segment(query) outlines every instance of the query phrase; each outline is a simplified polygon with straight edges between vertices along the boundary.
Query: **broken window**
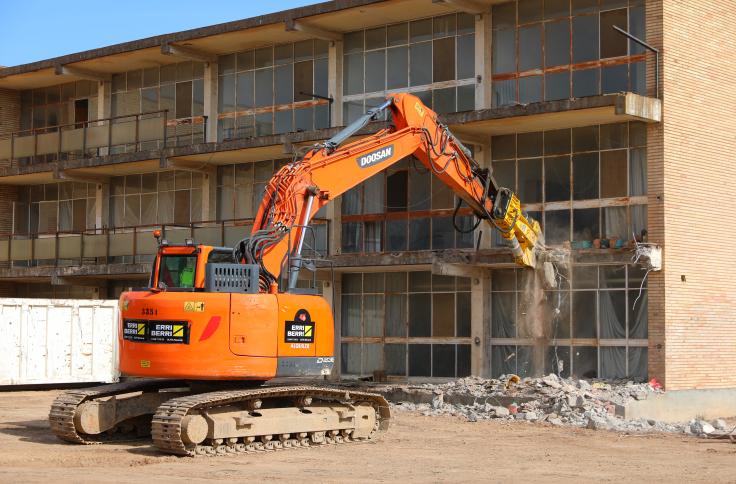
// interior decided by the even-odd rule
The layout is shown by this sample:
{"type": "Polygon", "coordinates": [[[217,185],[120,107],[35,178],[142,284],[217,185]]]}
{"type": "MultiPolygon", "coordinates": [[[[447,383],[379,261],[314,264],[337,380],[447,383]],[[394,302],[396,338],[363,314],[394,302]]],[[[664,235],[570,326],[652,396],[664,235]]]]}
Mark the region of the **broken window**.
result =
{"type": "Polygon", "coordinates": [[[590,346],[575,346],[572,351],[573,355],[573,364],[572,373],[574,377],[590,379],[597,378],[598,376],[598,348],[590,346]]]}
{"type": "Polygon", "coordinates": [[[545,242],[550,245],[560,245],[570,240],[570,210],[547,210],[545,213],[545,242]]]}
{"type": "Polygon", "coordinates": [[[623,197],[627,195],[627,150],[616,150],[614,151],[602,151],[600,154],[600,169],[601,191],[601,198],[623,197]]]}
{"type": "Polygon", "coordinates": [[[602,347],[599,349],[600,357],[601,378],[609,379],[624,378],[627,376],[626,365],[626,347],[602,347]]]}
{"type": "Polygon", "coordinates": [[[615,26],[627,31],[627,11],[624,7],[623,9],[612,10],[600,13],[600,30],[601,58],[606,58],[624,56],[628,54],[628,39],[617,31],[612,28],[615,26]]]}
{"type": "Polygon", "coordinates": [[[570,156],[560,156],[558,157],[546,157],[544,160],[545,174],[545,202],[570,200],[570,156]]]}
{"type": "Polygon", "coordinates": [[[572,303],[571,308],[572,320],[573,338],[597,338],[598,334],[596,321],[597,311],[597,300],[595,291],[576,291],[572,293],[572,303]]]}

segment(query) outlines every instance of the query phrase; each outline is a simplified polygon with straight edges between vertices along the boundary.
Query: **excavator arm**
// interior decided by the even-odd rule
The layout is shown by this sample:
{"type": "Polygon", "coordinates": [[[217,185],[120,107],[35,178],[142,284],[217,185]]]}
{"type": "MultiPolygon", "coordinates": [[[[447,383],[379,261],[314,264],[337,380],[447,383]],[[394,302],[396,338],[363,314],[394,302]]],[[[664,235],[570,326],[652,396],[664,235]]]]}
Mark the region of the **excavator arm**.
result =
{"type": "Polygon", "coordinates": [[[540,225],[522,212],[519,199],[511,190],[499,187],[489,170],[480,167],[467,148],[438,120],[437,115],[411,94],[394,94],[379,107],[373,109],[329,140],[314,146],[301,158],[282,167],[269,182],[257,213],[252,233],[235,247],[236,257],[243,262],[260,265],[260,287],[263,292],[274,292],[289,253],[289,288],[295,286],[301,262],[301,254],[309,222],[319,209],[347,191],[409,155],[414,155],[429,170],[452,189],[473,211],[475,216],[495,226],[511,248],[515,262],[521,266],[536,267],[536,251],[543,245],[540,225]],[[372,120],[376,119],[386,110],[390,110],[393,126],[350,143],[343,144],[372,120]]]}

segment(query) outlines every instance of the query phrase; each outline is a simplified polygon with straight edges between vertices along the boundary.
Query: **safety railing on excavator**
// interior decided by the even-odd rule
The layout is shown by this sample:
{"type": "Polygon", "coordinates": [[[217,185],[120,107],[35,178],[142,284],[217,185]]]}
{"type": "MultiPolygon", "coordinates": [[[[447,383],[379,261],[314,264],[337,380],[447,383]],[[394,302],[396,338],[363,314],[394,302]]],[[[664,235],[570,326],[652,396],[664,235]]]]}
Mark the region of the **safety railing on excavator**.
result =
{"type": "Polygon", "coordinates": [[[207,116],[199,116],[171,119],[168,110],[159,110],[118,116],[88,121],[17,131],[0,137],[0,161],[8,161],[11,167],[32,164],[40,162],[98,156],[123,152],[159,149],[169,146],[184,145],[205,141],[205,135],[207,128],[207,116]]]}
{"type": "MultiPolygon", "coordinates": [[[[151,261],[157,250],[157,243],[153,235],[153,230],[161,230],[163,238],[172,244],[183,244],[188,238],[199,244],[231,247],[251,231],[253,218],[216,221],[193,222],[186,224],[159,224],[33,234],[0,234],[0,264],[5,267],[70,266],[123,262],[130,263],[143,263],[151,261]]],[[[325,219],[314,219],[316,250],[324,254],[328,252],[328,232],[329,222],[325,219]]]]}

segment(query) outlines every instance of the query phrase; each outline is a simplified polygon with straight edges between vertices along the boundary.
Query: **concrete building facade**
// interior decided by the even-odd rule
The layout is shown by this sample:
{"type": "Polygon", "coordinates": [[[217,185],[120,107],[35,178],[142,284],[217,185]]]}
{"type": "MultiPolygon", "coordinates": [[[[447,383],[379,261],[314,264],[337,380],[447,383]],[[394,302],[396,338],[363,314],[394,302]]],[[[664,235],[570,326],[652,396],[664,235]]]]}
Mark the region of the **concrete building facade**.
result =
{"type": "MultiPolygon", "coordinates": [[[[570,248],[572,263],[559,290],[546,292],[547,317],[537,324],[527,322],[526,272],[514,267],[500,237],[484,224],[468,235],[455,232],[451,218],[457,197],[409,158],[352,190],[316,216],[312,253],[332,260],[315,273],[319,290],[334,303],[341,375],[396,378],[525,375],[543,371],[584,377],[658,379],[670,389],[733,387],[736,383],[736,339],[734,313],[733,261],[715,226],[736,209],[733,191],[734,109],[728,98],[736,64],[723,61],[736,10],[727,2],[663,2],[659,0],[337,0],[253,18],[130,42],[0,70],[0,211],[0,295],[22,297],[117,297],[124,288],[145,284],[155,244],[150,232],[161,227],[169,240],[229,245],[248,231],[268,178],[302,148],[328,137],[393,92],[410,91],[435,110],[501,184],[517,191],[526,211],[541,222],[549,246],[570,248]],[[649,273],[631,261],[634,240],[663,247],[663,270],[649,273]],[[658,49],[658,56],[614,29],[618,27],[658,49]],[[718,263],[717,267],[695,265],[695,254],[718,263]]],[[[468,209],[461,209],[458,223],[471,228],[474,222],[468,209]]],[[[386,125],[381,120],[366,127],[368,134],[386,125]]]]}

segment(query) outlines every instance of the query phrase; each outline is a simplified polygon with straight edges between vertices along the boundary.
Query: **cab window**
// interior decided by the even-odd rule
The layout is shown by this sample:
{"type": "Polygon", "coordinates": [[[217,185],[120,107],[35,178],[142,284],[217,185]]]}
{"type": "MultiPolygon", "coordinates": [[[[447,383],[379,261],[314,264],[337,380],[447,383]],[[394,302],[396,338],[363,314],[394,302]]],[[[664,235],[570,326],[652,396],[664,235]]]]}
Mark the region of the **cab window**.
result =
{"type": "Polygon", "coordinates": [[[161,257],[157,287],[161,287],[162,283],[168,288],[194,288],[196,269],[197,255],[165,255],[161,257]]]}

